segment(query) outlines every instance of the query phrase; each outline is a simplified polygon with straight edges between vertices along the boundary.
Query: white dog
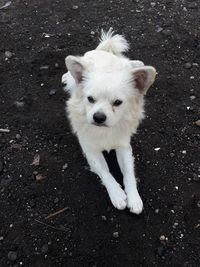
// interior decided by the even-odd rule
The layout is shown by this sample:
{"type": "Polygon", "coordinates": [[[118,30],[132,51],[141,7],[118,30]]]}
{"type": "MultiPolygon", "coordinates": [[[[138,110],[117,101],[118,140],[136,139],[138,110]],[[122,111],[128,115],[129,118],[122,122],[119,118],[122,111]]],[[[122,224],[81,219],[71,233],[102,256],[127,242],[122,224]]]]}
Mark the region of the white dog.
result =
{"type": "Polygon", "coordinates": [[[134,213],[138,214],[142,212],[143,208],[143,203],[138,192],[134,170],[134,160],[130,143],[131,136],[135,133],[139,123],[144,118],[144,95],[155,80],[156,70],[150,66],[144,66],[143,62],[130,60],[121,54],[129,49],[129,45],[123,36],[119,35],[114,35],[110,29],[107,33],[102,32],[100,43],[96,49],[88,52],[81,56],[68,56],[65,61],[68,71],[62,78],[62,82],[67,85],[66,90],[70,92],[70,97],[67,103],[67,112],[74,132],[77,136],[80,144],[90,166],[92,171],[96,173],[100,178],[107,190],[112,203],[116,208],[121,210],[127,207],[134,213]],[[119,165],[123,175],[124,186],[125,190],[122,189],[110,172],[102,151],[109,151],[115,149],[119,165]]]}

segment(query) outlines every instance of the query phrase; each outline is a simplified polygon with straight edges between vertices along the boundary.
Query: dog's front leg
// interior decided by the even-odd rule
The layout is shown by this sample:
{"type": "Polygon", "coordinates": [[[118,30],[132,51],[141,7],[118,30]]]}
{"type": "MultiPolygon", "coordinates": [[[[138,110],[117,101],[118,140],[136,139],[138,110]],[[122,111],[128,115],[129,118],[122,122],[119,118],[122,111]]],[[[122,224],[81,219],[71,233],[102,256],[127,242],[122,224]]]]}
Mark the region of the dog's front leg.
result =
{"type": "Polygon", "coordinates": [[[134,172],[134,158],[132,154],[132,149],[130,145],[129,147],[125,148],[117,148],[116,151],[117,158],[120,168],[122,172],[124,181],[125,191],[127,195],[127,206],[130,210],[132,212],[138,214],[142,212],[143,208],[143,203],[138,192],[136,180],[134,172]]]}
{"type": "Polygon", "coordinates": [[[126,195],[122,188],[121,187],[114,178],[109,171],[109,169],[105,159],[102,153],[103,152],[100,152],[84,150],[87,160],[91,168],[91,171],[95,172],[101,179],[102,183],[103,183],[107,190],[112,203],[116,208],[121,210],[125,208],[127,204],[126,199],[126,195]]]}

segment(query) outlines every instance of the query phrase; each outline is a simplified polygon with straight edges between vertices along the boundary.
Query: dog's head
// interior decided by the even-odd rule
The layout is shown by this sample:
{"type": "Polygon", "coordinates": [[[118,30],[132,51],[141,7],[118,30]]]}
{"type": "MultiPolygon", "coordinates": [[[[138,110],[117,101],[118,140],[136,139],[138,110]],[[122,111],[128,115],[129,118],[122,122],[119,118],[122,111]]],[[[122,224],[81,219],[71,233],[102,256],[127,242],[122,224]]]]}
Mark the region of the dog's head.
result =
{"type": "Polygon", "coordinates": [[[66,59],[66,65],[76,83],[75,90],[79,90],[80,94],[79,95],[83,104],[84,113],[86,116],[88,124],[105,127],[112,127],[125,118],[132,108],[131,105],[142,99],[144,95],[155,80],[156,70],[150,66],[143,66],[139,64],[139,67],[135,66],[134,61],[129,61],[129,64],[123,64],[123,59],[116,57],[115,60],[115,64],[110,64],[108,68],[94,68],[80,57],[68,56],[66,59]]]}

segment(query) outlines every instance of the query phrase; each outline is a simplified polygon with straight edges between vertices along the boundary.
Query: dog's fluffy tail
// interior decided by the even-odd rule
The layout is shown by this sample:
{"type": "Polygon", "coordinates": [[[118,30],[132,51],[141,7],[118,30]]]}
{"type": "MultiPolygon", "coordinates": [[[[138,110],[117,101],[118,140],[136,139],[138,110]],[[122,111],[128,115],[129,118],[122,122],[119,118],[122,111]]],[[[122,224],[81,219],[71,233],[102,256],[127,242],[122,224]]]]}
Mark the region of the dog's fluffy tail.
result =
{"type": "Polygon", "coordinates": [[[129,49],[129,45],[127,41],[122,35],[116,34],[115,35],[111,28],[108,32],[106,32],[102,30],[101,33],[100,43],[96,49],[106,51],[112,53],[116,55],[119,55],[125,52],[129,49]]]}

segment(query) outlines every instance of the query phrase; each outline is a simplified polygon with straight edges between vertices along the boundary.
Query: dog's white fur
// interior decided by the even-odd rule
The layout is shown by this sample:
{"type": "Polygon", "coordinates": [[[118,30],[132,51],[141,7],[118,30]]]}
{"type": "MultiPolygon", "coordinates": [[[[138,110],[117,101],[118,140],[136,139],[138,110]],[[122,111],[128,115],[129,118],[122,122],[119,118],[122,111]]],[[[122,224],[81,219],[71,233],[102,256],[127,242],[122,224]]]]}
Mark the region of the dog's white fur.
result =
{"type": "Polygon", "coordinates": [[[98,47],[94,50],[87,52],[82,57],[68,56],[65,61],[68,71],[62,78],[62,82],[67,85],[66,90],[70,92],[70,97],[67,103],[67,111],[73,130],[78,137],[79,142],[90,166],[92,171],[96,173],[101,179],[107,190],[113,205],[119,209],[123,209],[127,206],[131,212],[138,214],[142,212],[143,204],[137,189],[136,180],[134,172],[134,160],[130,143],[131,135],[135,133],[140,122],[144,116],[144,95],[155,79],[156,71],[152,66],[144,66],[142,61],[132,61],[122,55],[123,52],[128,50],[129,46],[124,37],[120,35],[114,35],[110,29],[107,33],[103,32],[98,47]],[[112,149],[116,150],[117,159],[123,175],[124,185],[125,189],[124,191],[111,174],[102,153],[103,149],[109,151],[112,149]],[[98,112],[103,113],[106,117],[105,123],[101,124],[95,125],[94,116],[98,112]],[[117,106],[113,104],[117,99],[123,102],[117,106]],[[89,102],[88,97],[92,98],[93,103],[89,102]]]}

